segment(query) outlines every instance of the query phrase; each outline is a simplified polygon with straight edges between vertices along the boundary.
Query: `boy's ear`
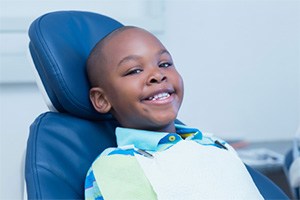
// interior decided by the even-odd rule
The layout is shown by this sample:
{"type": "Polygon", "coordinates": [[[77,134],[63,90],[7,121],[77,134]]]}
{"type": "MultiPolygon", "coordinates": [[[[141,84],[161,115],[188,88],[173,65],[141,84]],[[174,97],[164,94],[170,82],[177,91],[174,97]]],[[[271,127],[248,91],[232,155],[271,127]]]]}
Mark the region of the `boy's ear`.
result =
{"type": "Polygon", "coordinates": [[[95,87],[90,89],[90,99],[94,107],[98,112],[102,113],[106,113],[110,111],[111,107],[111,106],[110,102],[109,102],[104,94],[104,92],[101,88],[97,87],[95,87]]]}

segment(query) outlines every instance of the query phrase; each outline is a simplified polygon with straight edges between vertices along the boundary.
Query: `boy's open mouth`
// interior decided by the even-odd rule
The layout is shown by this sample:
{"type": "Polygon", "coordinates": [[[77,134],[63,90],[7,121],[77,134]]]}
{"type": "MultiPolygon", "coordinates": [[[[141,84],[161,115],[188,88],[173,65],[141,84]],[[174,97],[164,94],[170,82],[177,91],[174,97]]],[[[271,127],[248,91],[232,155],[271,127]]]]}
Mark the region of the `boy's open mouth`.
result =
{"type": "Polygon", "coordinates": [[[145,98],[145,99],[142,100],[145,101],[162,101],[169,98],[174,92],[175,91],[167,90],[168,91],[164,90],[166,91],[161,91],[154,93],[156,94],[151,94],[150,96],[145,98]]]}
{"type": "Polygon", "coordinates": [[[156,95],[149,97],[147,100],[153,101],[158,100],[162,100],[167,98],[171,95],[169,93],[165,92],[164,93],[160,93],[156,95]]]}

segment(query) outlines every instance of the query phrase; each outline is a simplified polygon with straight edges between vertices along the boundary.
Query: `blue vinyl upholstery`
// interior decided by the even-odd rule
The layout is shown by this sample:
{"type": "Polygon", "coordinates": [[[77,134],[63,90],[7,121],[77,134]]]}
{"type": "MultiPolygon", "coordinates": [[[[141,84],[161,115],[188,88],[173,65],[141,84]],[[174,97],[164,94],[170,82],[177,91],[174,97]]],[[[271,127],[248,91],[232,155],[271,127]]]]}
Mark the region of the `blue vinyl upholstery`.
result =
{"type": "MultiPolygon", "coordinates": [[[[45,14],[33,22],[29,30],[30,44],[30,49],[33,61],[48,95],[54,106],[59,112],[47,112],[40,115],[33,123],[30,128],[30,133],[27,146],[25,173],[28,199],[84,199],[84,183],[86,172],[93,161],[105,148],[116,145],[114,131],[119,122],[109,115],[100,115],[94,111],[88,98],[89,85],[85,73],[85,63],[89,53],[98,40],[102,38],[115,29],[122,26],[119,22],[102,15],[88,12],[72,11],[62,11],[45,14]]],[[[266,199],[287,199],[284,193],[268,179],[251,168],[247,167],[257,186],[266,199]]]]}
{"type": "Polygon", "coordinates": [[[87,58],[91,50],[99,40],[114,30],[124,25],[108,17],[98,14],[87,12],[71,11],[65,12],[61,11],[43,15],[34,21],[31,25],[29,30],[30,44],[30,51],[36,68],[51,101],[55,108],[60,112],[66,112],[79,117],[94,119],[104,118],[108,115],[101,115],[94,110],[89,100],[89,84],[86,75],[85,66],[87,58]]]}
{"type": "Polygon", "coordinates": [[[117,121],[110,119],[96,122],[79,118],[68,114],[49,112],[40,115],[30,127],[30,134],[27,145],[26,166],[25,170],[26,174],[27,191],[29,199],[83,199],[84,191],[84,182],[86,173],[94,159],[107,147],[115,146],[115,139],[114,130],[117,125],[117,121]]]}
{"type": "MultiPolygon", "coordinates": [[[[289,177],[290,175],[289,173],[292,163],[295,162],[295,158],[296,159],[293,154],[295,150],[296,149],[292,149],[286,153],[285,158],[284,167],[286,176],[289,177]]],[[[300,199],[300,187],[292,187],[292,184],[290,184],[290,187],[294,198],[296,199],[300,199]]],[[[300,153],[300,147],[298,147],[298,150],[300,153]]],[[[293,147],[296,148],[297,148],[297,147],[293,147]]]]}

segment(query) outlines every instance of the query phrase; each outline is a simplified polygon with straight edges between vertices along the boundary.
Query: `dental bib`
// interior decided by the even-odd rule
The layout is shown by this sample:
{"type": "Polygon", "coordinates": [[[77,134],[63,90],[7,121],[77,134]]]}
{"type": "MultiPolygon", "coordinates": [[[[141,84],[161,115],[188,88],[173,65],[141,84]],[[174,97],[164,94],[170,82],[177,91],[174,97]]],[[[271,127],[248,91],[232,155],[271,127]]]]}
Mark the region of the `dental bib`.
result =
{"type": "Polygon", "coordinates": [[[154,153],[152,159],[138,154],[134,155],[143,170],[157,196],[157,200],[186,200],[213,199],[228,199],[232,200],[249,199],[263,199],[242,161],[238,157],[233,149],[226,150],[213,146],[207,146],[201,145],[193,141],[182,140],[167,150],[160,152],[154,153]]]}

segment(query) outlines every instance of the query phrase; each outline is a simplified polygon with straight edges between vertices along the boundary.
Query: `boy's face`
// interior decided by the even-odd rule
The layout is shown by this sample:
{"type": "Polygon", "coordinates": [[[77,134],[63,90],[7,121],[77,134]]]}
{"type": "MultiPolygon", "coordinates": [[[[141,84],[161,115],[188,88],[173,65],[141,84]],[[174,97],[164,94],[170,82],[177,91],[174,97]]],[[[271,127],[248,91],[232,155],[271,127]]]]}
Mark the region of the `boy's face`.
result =
{"type": "Polygon", "coordinates": [[[104,59],[103,64],[105,68],[105,77],[103,83],[106,83],[102,87],[103,93],[110,107],[110,110],[123,127],[158,131],[175,131],[174,122],[183,99],[183,82],[181,77],[175,68],[170,54],[160,42],[160,41],[151,34],[139,28],[130,28],[113,36],[103,47],[103,53],[104,59]]]}

